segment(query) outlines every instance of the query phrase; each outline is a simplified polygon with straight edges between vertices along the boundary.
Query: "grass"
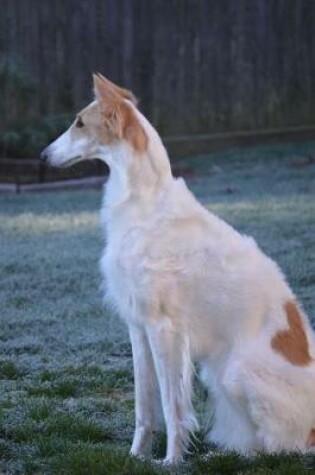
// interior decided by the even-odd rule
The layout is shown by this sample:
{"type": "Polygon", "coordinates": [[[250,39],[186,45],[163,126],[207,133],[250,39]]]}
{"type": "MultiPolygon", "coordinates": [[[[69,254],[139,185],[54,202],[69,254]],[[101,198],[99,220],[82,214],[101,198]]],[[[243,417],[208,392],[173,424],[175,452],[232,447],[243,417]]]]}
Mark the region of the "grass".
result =
{"type": "MultiPolygon", "coordinates": [[[[124,325],[102,305],[98,264],[102,243],[98,213],[102,194],[94,190],[38,194],[0,195],[0,298],[2,302],[0,320],[0,472],[12,473],[83,474],[153,474],[168,473],[189,474],[260,474],[299,475],[315,473],[315,457],[298,455],[262,455],[250,458],[216,452],[213,457],[205,457],[208,448],[201,435],[192,453],[183,464],[175,468],[167,468],[133,459],[128,456],[134,423],[131,349],[124,325]]],[[[264,250],[278,261],[315,326],[315,165],[307,157],[315,151],[315,142],[231,150],[186,160],[193,173],[187,183],[208,207],[242,231],[254,236],[264,250]]],[[[155,444],[155,456],[162,456],[166,438],[161,434],[155,444]]],[[[201,396],[196,406],[202,410],[201,396]]]]}

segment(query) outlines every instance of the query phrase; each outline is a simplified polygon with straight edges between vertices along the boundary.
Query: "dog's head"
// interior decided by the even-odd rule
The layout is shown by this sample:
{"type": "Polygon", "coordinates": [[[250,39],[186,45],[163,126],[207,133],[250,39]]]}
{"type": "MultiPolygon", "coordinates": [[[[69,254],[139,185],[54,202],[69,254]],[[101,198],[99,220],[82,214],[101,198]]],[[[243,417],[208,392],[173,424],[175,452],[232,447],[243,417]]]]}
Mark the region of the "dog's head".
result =
{"type": "Polygon", "coordinates": [[[70,128],[41,152],[41,159],[56,167],[66,167],[83,160],[98,158],[105,161],[110,165],[113,148],[122,146],[130,149],[135,154],[144,154],[147,148],[148,139],[140,120],[140,115],[136,106],[137,102],[132,93],[112,83],[102,75],[93,75],[95,96],[95,100],[78,113],[70,128]]]}

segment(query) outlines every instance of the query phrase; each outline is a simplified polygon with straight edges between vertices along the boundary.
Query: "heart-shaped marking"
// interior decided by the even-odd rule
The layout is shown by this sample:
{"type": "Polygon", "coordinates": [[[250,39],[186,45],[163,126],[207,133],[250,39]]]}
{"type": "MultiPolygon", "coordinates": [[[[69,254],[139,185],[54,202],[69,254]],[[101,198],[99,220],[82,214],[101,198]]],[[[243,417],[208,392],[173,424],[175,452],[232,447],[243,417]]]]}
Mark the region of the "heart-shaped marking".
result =
{"type": "Polygon", "coordinates": [[[303,326],[303,321],[298,308],[294,301],[287,301],[284,307],[285,312],[286,312],[289,329],[278,331],[273,338],[271,342],[271,345],[274,350],[279,353],[288,361],[292,364],[298,366],[305,366],[311,363],[312,359],[309,353],[308,342],[304,327],[303,326]]]}

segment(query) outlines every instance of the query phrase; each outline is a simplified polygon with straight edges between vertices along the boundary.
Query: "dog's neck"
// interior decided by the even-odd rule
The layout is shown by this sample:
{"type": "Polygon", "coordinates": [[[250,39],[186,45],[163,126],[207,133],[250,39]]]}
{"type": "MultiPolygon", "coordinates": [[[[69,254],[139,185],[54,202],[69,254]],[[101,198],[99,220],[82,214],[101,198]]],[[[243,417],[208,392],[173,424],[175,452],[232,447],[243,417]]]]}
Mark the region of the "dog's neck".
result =
{"type": "Polygon", "coordinates": [[[111,152],[111,158],[109,162],[110,170],[109,178],[105,189],[104,206],[107,211],[107,220],[111,218],[114,214],[121,213],[125,207],[135,209],[140,208],[143,215],[149,212],[155,204],[157,199],[170,184],[173,179],[168,155],[158,134],[148,121],[139,113],[139,118],[148,138],[148,146],[146,152],[138,156],[135,153],[129,145],[122,142],[112,147],[111,152]]]}

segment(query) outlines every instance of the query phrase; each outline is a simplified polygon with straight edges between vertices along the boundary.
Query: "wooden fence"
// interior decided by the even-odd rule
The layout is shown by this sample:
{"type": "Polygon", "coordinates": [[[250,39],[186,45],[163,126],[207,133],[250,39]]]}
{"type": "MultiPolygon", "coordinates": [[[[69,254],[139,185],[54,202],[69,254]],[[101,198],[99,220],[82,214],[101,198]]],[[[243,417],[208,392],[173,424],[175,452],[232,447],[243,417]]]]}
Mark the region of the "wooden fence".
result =
{"type": "Polygon", "coordinates": [[[164,135],[207,133],[315,124],[315,1],[311,0],[0,0],[0,74],[1,78],[0,101],[0,127],[6,121],[14,122],[17,115],[27,122],[35,116],[44,117],[77,110],[92,98],[91,71],[100,71],[112,79],[132,89],[141,99],[141,107],[164,135]],[[24,71],[24,76],[14,82],[11,75],[5,73],[13,62],[24,71]]]}

